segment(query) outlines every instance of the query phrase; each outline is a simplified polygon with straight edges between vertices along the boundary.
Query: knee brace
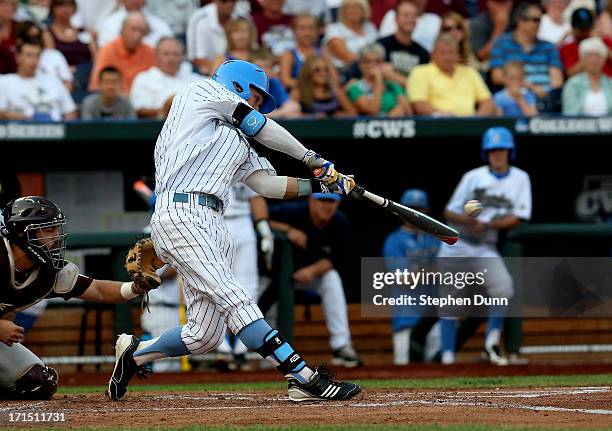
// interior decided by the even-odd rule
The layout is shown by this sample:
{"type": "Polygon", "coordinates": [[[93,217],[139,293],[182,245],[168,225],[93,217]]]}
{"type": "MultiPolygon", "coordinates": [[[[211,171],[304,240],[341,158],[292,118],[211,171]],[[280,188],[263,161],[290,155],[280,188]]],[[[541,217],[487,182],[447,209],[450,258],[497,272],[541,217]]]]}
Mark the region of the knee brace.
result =
{"type": "Polygon", "coordinates": [[[45,400],[50,399],[57,390],[58,379],[58,375],[55,369],[46,366],[41,364],[35,364],[18,378],[15,383],[16,389],[16,396],[18,399],[37,400],[45,400]]]}
{"type": "Polygon", "coordinates": [[[282,335],[276,330],[272,330],[265,336],[263,345],[255,351],[264,358],[273,357],[279,365],[276,368],[284,375],[301,371],[306,364],[299,354],[294,351],[294,350],[282,335]]]}

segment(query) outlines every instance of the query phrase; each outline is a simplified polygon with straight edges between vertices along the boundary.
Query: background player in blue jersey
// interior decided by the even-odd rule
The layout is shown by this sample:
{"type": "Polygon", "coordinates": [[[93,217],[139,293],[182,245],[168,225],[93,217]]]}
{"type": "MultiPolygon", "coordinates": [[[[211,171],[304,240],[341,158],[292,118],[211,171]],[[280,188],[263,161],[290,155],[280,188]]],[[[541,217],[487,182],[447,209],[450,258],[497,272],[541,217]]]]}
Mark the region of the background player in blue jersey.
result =
{"type": "MultiPolygon", "coordinates": [[[[430,268],[439,247],[439,240],[417,229],[410,224],[405,223],[393,232],[386,238],[383,248],[383,254],[387,271],[404,270],[419,271],[423,268],[430,268]]],[[[411,333],[413,329],[422,319],[422,311],[416,305],[408,309],[401,307],[395,307],[392,320],[394,359],[394,365],[404,365],[409,363],[410,355],[411,333]]],[[[418,189],[408,189],[402,195],[400,203],[404,205],[425,213],[429,211],[429,200],[425,191],[418,189]]],[[[422,288],[417,288],[418,294],[425,293],[422,288]]]]}

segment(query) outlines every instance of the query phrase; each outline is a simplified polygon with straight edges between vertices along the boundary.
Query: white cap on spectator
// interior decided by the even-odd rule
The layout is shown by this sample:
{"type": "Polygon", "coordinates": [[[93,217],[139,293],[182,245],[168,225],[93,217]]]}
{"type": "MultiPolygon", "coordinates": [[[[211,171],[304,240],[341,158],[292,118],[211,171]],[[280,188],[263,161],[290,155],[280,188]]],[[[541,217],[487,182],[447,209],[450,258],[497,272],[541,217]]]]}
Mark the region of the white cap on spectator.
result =
{"type": "Polygon", "coordinates": [[[579,47],[579,52],[581,60],[587,53],[593,53],[598,54],[604,58],[607,58],[608,54],[608,48],[601,38],[597,37],[592,37],[584,40],[580,42],[579,47]]]}

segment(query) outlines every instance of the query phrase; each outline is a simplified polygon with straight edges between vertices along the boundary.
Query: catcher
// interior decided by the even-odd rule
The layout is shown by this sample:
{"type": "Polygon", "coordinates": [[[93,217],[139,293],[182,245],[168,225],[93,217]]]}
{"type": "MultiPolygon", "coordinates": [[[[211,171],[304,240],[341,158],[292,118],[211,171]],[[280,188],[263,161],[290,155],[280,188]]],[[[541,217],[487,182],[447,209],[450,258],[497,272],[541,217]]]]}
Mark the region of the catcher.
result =
{"type": "Polygon", "coordinates": [[[130,251],[126,264],[133,271],[137,272],[133,282],[97,280],[81,275],[76,265],[64,260],[66,234],[64,233],[65,217],[56,204],[44,197],[30,196],[10,201],[3,210],[0,219],[0,399],[48,399],[57,391],[58,375],[54,369],[46,366],[39,358],[20,343],[23,339],[23,328],[13,323],[10,317],[13,311],[24,309],[46,298],[60,297],[66,300],[76,297],[93,302],[120,303],[146,293],[160,284],[160,280],[155,273],[155,269],[163,265],[156,257],[150,240],[141,240],[130,251]]]}

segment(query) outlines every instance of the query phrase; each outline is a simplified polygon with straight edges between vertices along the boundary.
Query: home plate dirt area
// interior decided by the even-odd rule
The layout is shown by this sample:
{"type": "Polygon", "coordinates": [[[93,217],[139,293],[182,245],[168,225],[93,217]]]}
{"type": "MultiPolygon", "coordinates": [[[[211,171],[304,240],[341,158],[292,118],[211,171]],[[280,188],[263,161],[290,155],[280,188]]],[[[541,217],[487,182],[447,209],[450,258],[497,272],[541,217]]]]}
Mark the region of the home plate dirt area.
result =
{"type": "Polygon", "coordinates": [[[60,428],[98,426],[103,427],[173,427],[196,424],[233,425],[249,425],[254,423],[275,425],[392,424],[502,424],[510,426],[532,426],[590,428],[612,428],[612,388],[604,386],[587,387],[527,389],[445,390],[369,390],[365,387],[362,395],[348,402],[314,402],[292,403],[286,397],[286,393],[278,391],[246,391],[242,393],[216,392],[130,392],[122,402],[110,402],[101,394],[68,394],[56,396],[54,400],[32,402],[16,401],[3,403],[0,412],[34,411],[65,412],[68,422],[62,424],[60,428]]]}

